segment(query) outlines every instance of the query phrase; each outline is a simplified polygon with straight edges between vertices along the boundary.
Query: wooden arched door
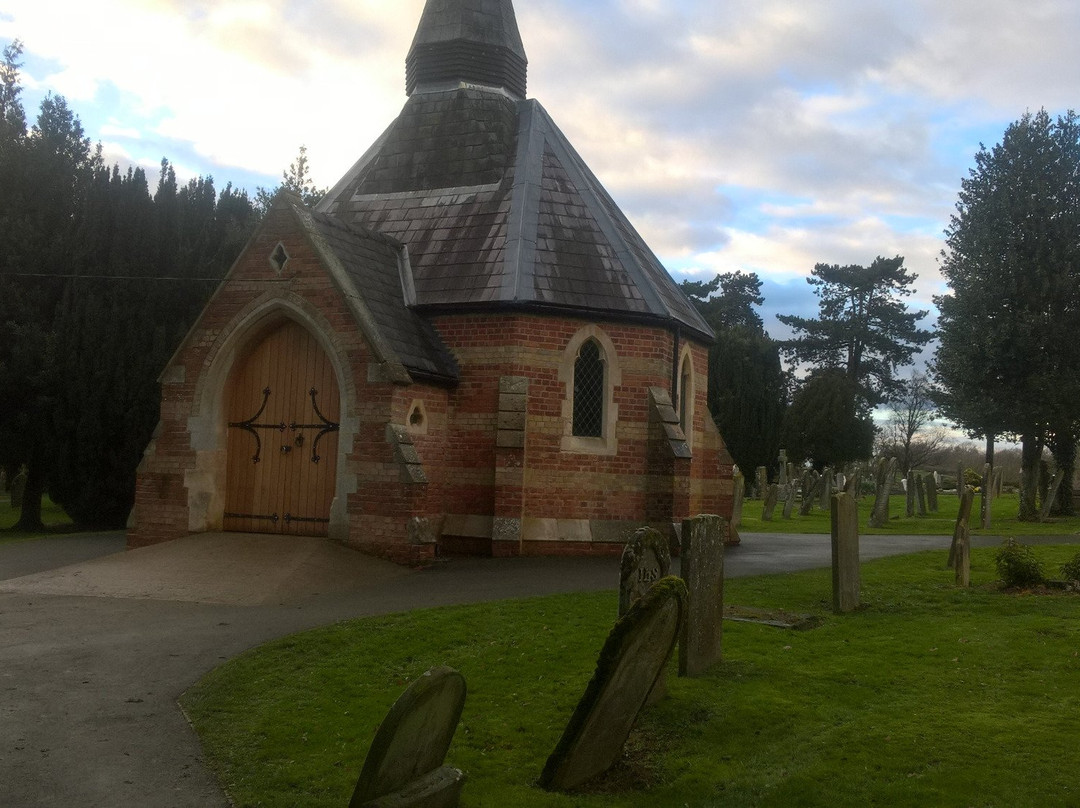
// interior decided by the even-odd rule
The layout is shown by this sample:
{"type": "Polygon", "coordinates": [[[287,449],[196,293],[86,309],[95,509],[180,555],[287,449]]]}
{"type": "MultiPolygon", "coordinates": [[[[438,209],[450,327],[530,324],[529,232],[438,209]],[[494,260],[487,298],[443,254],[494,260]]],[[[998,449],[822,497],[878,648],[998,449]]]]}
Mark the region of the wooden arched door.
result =
{"type": "Polygon", "coordinates": [[[224,530],[233,531],[327,536],[330,509],[335,489],[339,412],[339,389],[333,366],[312,334],[295,322],[288,321],[270,331],[238,361],[229,378],[225,396],[228,430],[227,464],[224,530]]]}

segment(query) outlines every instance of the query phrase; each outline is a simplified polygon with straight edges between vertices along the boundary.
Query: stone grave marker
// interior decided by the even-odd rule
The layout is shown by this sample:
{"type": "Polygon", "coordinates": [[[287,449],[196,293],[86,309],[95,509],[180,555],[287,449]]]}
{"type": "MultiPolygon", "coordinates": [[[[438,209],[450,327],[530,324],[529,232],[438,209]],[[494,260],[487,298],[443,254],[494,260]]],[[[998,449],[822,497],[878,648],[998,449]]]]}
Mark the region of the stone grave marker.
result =
{"type": "Polygon", "coordinates": [[[646,595],[634,603],[626,615],[615,624],[601,650],[596,669],[561,738],[548,760],[538,781],[545,790],[571,790],[607,771],[620,756],[627,737],[657,678],[668,662],[685,618],[687,596],[686,587],[678,577],[670,576],[659,580],[646,595]]]}
{"type": "Polygon", "coordinates": [[[392,707],[376,732],[348,808],[452,808],[458,804],[465,777],[461,771],[442,764],[460,719],[466,695],[466,684],[461,674],[449,667],[437,667],[428,671],[412,683],[392,707]]]}
{"type": "Polygon", "coordinates": [[[787,458],[787,453],[786,449],[779,449],[779,477],[778,484],[785,487],[789,482],[789,472],[787,458]]]}
{"type": "Polygon", "coordinates": [[[803,486],[802,499],[799,510],[800,516],[805,516],[809,514],[820,491],[820,487],[823,483],[823,478],[814,471],[810,469],[803,477],[803,486]]]}
{"type": "Polygon", "coordinates": [[[859,537],[857,503],[850,494],[842,492],[833,496],[831,503],[832,579],[833,589],[833,609],[839,613],[846,613],[858,608],[860,599],[859,537]]]}
{"type": "Polygon", "coordinates": [[[821,485],[819,494],[820,498],[819,503],[819,507],[823,510],[828,510],[830,507],[830,501],[833,493],[834,481],[834,473],[832,468],[826,467],[822,473],[821,485]]]}
{"type": "Polygon", "coordinates": [[[960,505],[952,539],[948,560],[948,567],[955,567],[959,544],[964,535],[970,537],[969,528],[970,515],[974,498],[974,489],[965,485],[962,492],[960,505]]]}
{"type": "Polygon", "coordinates": [[[916,479],[914,470],[909,470],[908,474],[905,481],[906,505],[906,516],[910,518],[915,515],[916,487],[916,479]]]}
{"type": "Polygon", "coordinates": [[[768,482],[767,470],[765,466],[760,466],[756,469],[755,480],[755,494],[758,498],[762,498],[765,496],[768,482]]]}
{"type": "Polygon", "coordinates": [[[688,599],[687,612],[679,642],[679,676],[699,676],[721,659],[724,580],[724,538],[726,523],[722,517],[714,515],[701,515],[683,521],[680,557],[681,576],[686,586],[688,599]]]}
{"type": "Polygon", "coordinates": [[[732,524],[737,527],[741,524],[741,517],[745,493],[745,478],[736,466],[733,481],[733,501],[732,524]]]}
{"type": "MultiPolygon", "coordinates": [[[[669,575],[671,564],[670,544],[657,529],[646,527],[636,530],[624,548],[620,566],[620,591],[618,615],[622,619],[634,603],[646,594],[657,581],[669,575]]],[[[667,695],[666,673],[662,670],[646,703],[652,705],[667,695]]]]}
{"type": "Polygon", "coordinates": [[[935,472],[927,477],[927,492],[928,506],[931,513],[937,513],[939,508],[938,497],[938,493],[937,472],[935,472]]]}
{"type": "Polygon", "coordinates": [[[779,487],[775,483],[767,487],[763,504],[762,521],[772,521],[774,512],[778,501],[779,493],[779,487]]]}
{"type": "Polygon", "coordinates": [[[620,566],[620,581],[618,615],[622,617],[628,612],[632,604],[646,594],[653,584],[670,573],[671,555],[669,542],[658,530],[648,527],[637,529],[632,535],[623,550],[620,566]]]}
{"type": "Polygon", "coordinates": [[[791,519],[795,504],[797,490],[795,484],[791,482],[784,486],[784,500],[783,519],[791,519]]]}
{"type": "Polygon", "coordinates": [[[12,480],[10,494],[10,507],[15,510],[21,509],[24,497],[27,478],[27,471],[23,467],[12,480]]]}
{"type": "Polygon", "coordinates": [[[875,470],[875,499],[870,518],[870,526],[878,528],[883,527],[889,523],[889,506],[892,483],[898,463],[896,458],[887,459],[880,457],[875,470]]]}
{"type": "Polygon", "coordinates": [[[950,550],[949,565],[955,568],[957,586],[970,587],[970,535],[969,522],[974,496],[974,490],[969,486],[965,486],[963,492],[950,550]]]}
{"type": "MultiPolygon", "coordinates": [[[[1040,510],[1040,518],[1045,521],[1050,515],[1051,510],[1056,499],[1060,487],[1063,481],[1063,476],[1060,470],[1054,473],[1049,484],[1046,495],[1042,503],[1040,510]]],[[[989,504],[984,505],[986,514],[984,517],[984,526],[989,527],[989,504]]],[[[992,488],[992,479],[989,486],[984,485],[984,490],[992,488]]],[[[987,495],[984,493],[984,502],[986,502],[987,495]]],[[[990,475],[988,473],[985,479],[989,479],[990,475]]]]}
{"type": "Polygon", "coordinates": [[[918,512],[918,516],[925,517],[927,514],[927,499],[926,488],[924,479],[924,475],[920,474],[916,476],[916,488],[918,512]]]}

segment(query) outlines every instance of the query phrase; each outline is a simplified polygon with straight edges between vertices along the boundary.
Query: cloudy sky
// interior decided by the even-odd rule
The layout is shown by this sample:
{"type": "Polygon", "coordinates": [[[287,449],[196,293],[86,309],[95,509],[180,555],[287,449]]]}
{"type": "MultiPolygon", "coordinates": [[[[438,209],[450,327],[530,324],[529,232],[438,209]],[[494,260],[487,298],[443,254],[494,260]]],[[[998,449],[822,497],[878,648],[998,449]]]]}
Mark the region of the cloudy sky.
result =
{"type": "MultiPolygon", "coordinates": [[[[1008,123],[1041,106],[1056,115],[1075,105],[1080,81],[1080,5],[1067,0],[514,0],[529,61],[529,94],[545,106],[676,277],[711,278],[717,271],[756,271],[765,281],[767,325],[775,337],[783,334],[772,313],[817,311],[804,279],[816,262],[866,264],[878,255],[903,255],[919,279],[915,304],[924,307],[941,288],[937,258],[956,193],[980,143],[996,144],[1008,123]]],[[[24,103],[32,119],[45,92],[62,93],[110,158],[146,165],[153,184],[161,158],[168,157],[182,176],[212,175],[218,186],[272,187],[304,143],[317,185],[332,186],[397,114],[404,102],[404,60],[425,0],[96,0],[0,0],[0,46],[18,37],[24,44],[24,103]]]]}

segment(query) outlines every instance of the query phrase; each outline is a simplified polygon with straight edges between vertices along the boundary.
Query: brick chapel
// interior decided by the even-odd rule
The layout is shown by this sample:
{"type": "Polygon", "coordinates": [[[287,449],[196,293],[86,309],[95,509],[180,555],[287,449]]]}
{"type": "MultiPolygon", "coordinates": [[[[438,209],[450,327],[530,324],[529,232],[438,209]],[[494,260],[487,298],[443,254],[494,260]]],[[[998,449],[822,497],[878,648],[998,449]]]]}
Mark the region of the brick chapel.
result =
{"type": "Polygon", "coordinates": [[[128,546],[142,546],[202,531],[229,531],[321,535],[400,562],[457,552],[498,555],[618,552],[631,530],[650,524],[673,535],[682,518],[699,513],[731,514],[732,463],[706,406],[708,327],[542,106],[526,96],[526,60],[511,0],[428,0],[406,61],[406,102],[399,116],[313,210],[282,192],[164,371],[160,424],[140,466],[128,546]]]}

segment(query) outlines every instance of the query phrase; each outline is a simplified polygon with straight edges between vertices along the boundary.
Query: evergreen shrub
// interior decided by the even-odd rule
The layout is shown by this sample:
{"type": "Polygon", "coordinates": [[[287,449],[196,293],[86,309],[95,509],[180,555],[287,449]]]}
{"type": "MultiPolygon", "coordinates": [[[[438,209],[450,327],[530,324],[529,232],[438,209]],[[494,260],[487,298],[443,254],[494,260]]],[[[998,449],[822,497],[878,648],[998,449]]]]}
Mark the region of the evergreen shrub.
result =
{"type": "Polygon", "coordinates": [[[1009,537],[995,555],[995,562],[998,573],[1006,588],[1021,588],[1037,586],[1045,582],[1045,575],[1041,564],[1030,547],[1022,544],[1009,537]]]}

